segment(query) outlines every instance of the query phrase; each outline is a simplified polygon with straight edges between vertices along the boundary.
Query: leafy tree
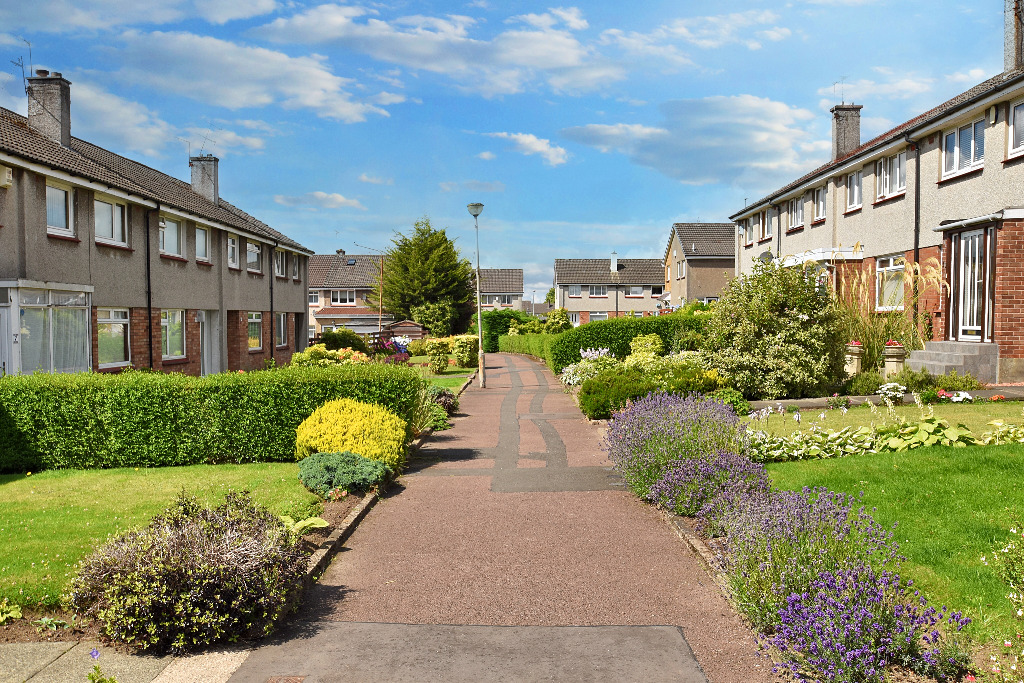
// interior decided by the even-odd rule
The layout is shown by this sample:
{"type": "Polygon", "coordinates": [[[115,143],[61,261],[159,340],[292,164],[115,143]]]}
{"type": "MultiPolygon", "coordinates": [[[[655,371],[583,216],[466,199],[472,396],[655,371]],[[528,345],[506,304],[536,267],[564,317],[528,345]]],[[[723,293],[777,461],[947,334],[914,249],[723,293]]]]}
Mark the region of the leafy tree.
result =
{"type": "Polygon", "coordinates": [[[559,333],[573,328],[568,315],[567,309],[563,308],[558,308],[553,310],[549,313],[545,327],[545,332],[551,334],[559,333]]]}
{"type": "Polygon", "coordinates": [[[453,321],[457,318],[458,314],[450,299],[445,298],[435,302],[428,302],[412,308],[411,314],[414,321],[424,326],[434,337],[446,337],[451,334],[453,321]]]}
{"type": "Polygon", "coordinates": [[[553,287],[549,289],[545,298],[545,303],[551,305],[555,305],[555,288],[553,287]]]}
{"type": "Polygon", "coordinates": [[[474,308],[473,271],[469,260],[462,257],[453,240],[448,237],[444,229],[433,229],[428,218],[424,217],[415,223],[411,234],[396,233],[386,257],[383,279],[372,296],[374,304],[382,300],[384,307],[399,319],[415,319],[423,324],[430,319],[430,329],[447,327],[448,331],[465,329],[474,308]],[[420,310],[421,321],[415,317],[414,308],[428,306],[430,312],[420,310]]]}

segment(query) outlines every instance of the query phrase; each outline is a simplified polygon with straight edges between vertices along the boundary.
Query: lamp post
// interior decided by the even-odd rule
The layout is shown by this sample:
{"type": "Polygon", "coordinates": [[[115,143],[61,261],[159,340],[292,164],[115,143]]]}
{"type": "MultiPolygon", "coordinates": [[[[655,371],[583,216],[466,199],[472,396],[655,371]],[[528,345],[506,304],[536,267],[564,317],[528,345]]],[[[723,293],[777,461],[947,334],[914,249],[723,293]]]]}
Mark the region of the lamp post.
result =
{"type": "Polygon", "coordinates": [[[536,290],[532,290],[532,294],[531,298],[532,308],[531,313],[534,317],[536,314],[535,308],[536,300],[536,290]]]}
{"type": "Polygon", "coordinates": [[[478,217],[483,209],[483,204],[479,203],[472,203],[467,205],[468,212],[474,217],[474,224],[476,235],[476,299],[478,326],[478,361],[479,383],[480,388],[486,388],[485,369],[485,361],[483,345],[481,304],[480,289],[481,285],[479,235],[478,217]]]}

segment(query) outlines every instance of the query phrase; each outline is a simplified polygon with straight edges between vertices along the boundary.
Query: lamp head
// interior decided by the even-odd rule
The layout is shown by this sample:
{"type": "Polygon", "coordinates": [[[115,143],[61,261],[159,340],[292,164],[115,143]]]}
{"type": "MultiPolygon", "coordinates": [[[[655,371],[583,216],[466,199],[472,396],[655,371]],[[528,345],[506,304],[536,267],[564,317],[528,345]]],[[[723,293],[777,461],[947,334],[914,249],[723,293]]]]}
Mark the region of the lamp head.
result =
{"type": "Polygon", "coordinates": [[[470,214],[475,218],[479,216],[483,209],[483,204],[479,203],[472,203],[467,205],[467,208],[470,214]]]}

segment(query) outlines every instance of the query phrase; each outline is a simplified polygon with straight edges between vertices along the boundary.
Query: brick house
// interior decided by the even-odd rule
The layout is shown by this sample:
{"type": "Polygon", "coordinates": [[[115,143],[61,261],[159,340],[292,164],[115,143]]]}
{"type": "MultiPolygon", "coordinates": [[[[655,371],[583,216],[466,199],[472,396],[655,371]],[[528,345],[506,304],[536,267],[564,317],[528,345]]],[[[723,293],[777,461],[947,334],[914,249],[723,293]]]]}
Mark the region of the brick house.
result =
{"type": "Polygon", "coordinates": [[[556,259],[554,265],[555,306],[566,308],[572,323],[577,326],[588,322],[633,314],[640,316],[656,315],[661,298],[665,292],[664,263],[659,259],[617,259],[614,255],[609,259],[556,259]]]}
{"type": "Polygon", "coordinates": [[[502,269],[493,268],[480,270],[481,285],[480,289],[481,307],[482,311],[506,309],[510,308],[516,310],[528,310],[523,308],[524,302],[523,269],[502,269]]]}
{"type": "Polygon", "coordinates": [[[875,311],[912,310],[911,289],[904,276],[914,264],[940,275],[944,285],[924,289],[917,303],[918,313],[932,330],[932,341],[911,355],[910,366],[935,372],[970,371],[984,381],[1024,381],[1024,277],[1019,263],[1024,259],[1024,65],[1021,29],[1024,19],[1014,0],[1005,0],[1004,72],[867,142],[860,143],[860,105],[842,104],[833,107],[833,155],[829,162],[731,216],[737,227],[737,273],[747,273],[757,258],[782,258],[786,264],[813,261],[834,272],[839,286],[854,275],[869,283],[875,311]]]}
{"type": "Polygon", "coordinates": [[[394,322],[394,317],[385,310],[381,312],[375,303],[368,301],[369,295],[375,291],[380,275],[381,255],[349,255],[340,249],[334,254],[310,256],[309,265],[308,311],[309,315],[308,337],[311,339],[325,331],[345,327],[361,334],[377,332],[381,325],[385,327],[394,322]]]}
{"type": "Polygon", "coordinates": [[[131,367],[198,374],[263,367],[272,358],[281,364],[306,345],[305,282],[309,250],[218,196],[218,159],[209,155],[190,158],[191,184],[71,136],[71,83],[60,74],[41,71],[28,80],[28,117],[0,108],[0,374],[87,371],[112,372],[131,367]]]}
{"type": "Polygon", "coordinates": [[[733,223],[676,223],[672,227],[664,255],[665,291],[662,299],[667,308],[675,309],[692,300],[708,302],[717,300],[723,289],[735,273],[736,229],[733,223]]]}

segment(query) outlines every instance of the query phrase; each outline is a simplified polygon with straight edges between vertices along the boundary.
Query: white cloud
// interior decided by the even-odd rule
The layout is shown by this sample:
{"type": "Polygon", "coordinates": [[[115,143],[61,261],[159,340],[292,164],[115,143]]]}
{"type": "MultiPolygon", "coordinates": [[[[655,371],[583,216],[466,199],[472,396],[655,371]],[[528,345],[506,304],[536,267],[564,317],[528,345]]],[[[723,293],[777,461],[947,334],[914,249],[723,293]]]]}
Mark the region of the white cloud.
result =
{"type": "Polygon", "coordinates": [[[177,133],[174,127],[159,117],[157,113],[140,103],[120,97],[88,82],[76,81],[73,87],[73,135],[104,147],[127,150],[151,156],[159,156],[166,145],[175,141],[177,133]]]}
{"type": "Polygon", "coordinates": [[[461,189],[474,192],[504,192],[506,188],[504,183],[497,181],[486,181],[471,180],[462,182],[452,181],[444,181],[438,184],[442,192],[453,192],[461,189]]]}
{"type": "Polygon", "coordinates": [[[539,154],[549,166],[556,166],[567,162],[569,154],[566,149],[551,144],[550,140],[536,137],[534,134],[520,133],[497,132],[485,134],[491,137],[512,140],[515,144],[516,150],[525,155],[539,154]]]}
{"type": "Polygon", "coordinates": [[[976,84],[982,82],[991,74],[985,70],[980,68],[975,68],[960,72],[949,74],[945,77],[947,81],[954,83],[967,83],[976,84]]]}
{"type": "Polygon", "coordinates": [[[740,44],[751,50],[761,49],[764,41],[782,41],[793,34],[789,28],[772,25],[780,19],[776,13],[766,10],[750,10],[743,12],[719,15],[678,19],[662,25],[650,32],[625,32],[619,29],[608,29],[601,34],[602,43],[616,45],[630,53],[663,59],[678,66],[685,66],[692,63],[692,59],[677,47],[677,43],[686,43],[702,49],[711,49],[740,44]],[[755,36],[760,40],[755,40],[750,36],[755,36]]]}
{"type": "Polygon", "coordinates": [[[488,151],[484,151],[475,156],[480,159],[487,161],[495,159],[496,155],[492,152],[488,151]]]}
{"type": "Polygon", "coordinates": [[[125,82],[171,92],[232,109],[278,104],[287,109],[310,109],[320,116],[348,123],[363,121],[369,114],[388,115],[379,105],[354,99],[349,90],[355,82],[332,74],[321,56],[295,57],[264,48],[244,46],[211,37],[179,32],[171,33],[156,32],[148,34],[128,30],[121,37],[117,56],[123,65],[116,75],[125,82]]]}
{"type": "Polygon", "coordinates": [[[565,129],[561,133],[569,139],[604,151],[625,154],[633,163],[651,168],[687,184],[697,185],[719,183],[759,190],[780,186],[827,159],[829,142],[815,140],[808,130],[815,117],[810,111],[752,95],[736,95],[667,102],[660,107],[665,120],[657,127],[635,124],[593,124],[565,129]]]}
{"type": "Polygon", "coordinates": [[[298,196],[274,195],[274,201],[279,204],[292,207],[312,207],[316,209],[356,208],[362,210],[367,210],[357,199],[349,199],[337,193],[328,193],[320,191],[315,191],[298,196]]]}
{"type": "Polygon", "coordinates": [[[865,102],[872,99],[909,99],[932,90],[936,79],[903,72],[897,73],[887,67],[875,67],[873,70],[886,80],[880,81],[868,79],[861,79],[819,88],[816,94],[827,95],[833,99],[821,100],[821,106],[826,109],[834,105],[836,96],[847,102],[865,102]]]}
{"type": "Polygon", "coordinates": [[[393,185],[394,183],[393,179],[368,175],[367,173],[363,173],[358,177],[358,181],[370,184],[383,185],[393,185]]]}
{"type": "Polygon", "coordinates": [[[254,34],[272,41],[308,44],[337,44],[379,60],[411,69],[443,74],[453,79],[461,88],[487,97],[521,92],[534,81],[546,82],[554,91],[590,91],[625,77],[625,69],[604,61],[593,49],[580,42],[571,32],[588,26],[577,8],[558,8],[544,14],[520,15],[510,20],[528,27],[502,31],[490,40],[474,38],[471,33],[478,23],[474,18],[457,15],[443,17],[405,16],[387,20],[380,18],[378,11],[368,8],[326,4],[311,8],[286,18],[282,17],[254,30],[254,34]]]}
{"type": "Polygon", "coordinates": [[[212,148],[220,157],[235,150],[260,151],[265,148],[265,141],[261,137],[246,135],[241,135],[233,131],[222,128],[213,131],[204,128],[193,127],[186,129],[190,140],[203,140],[205,136],[211,138],[206,145],[207,149],[212,148]]]}
{"type": "Polygon", "coordinates": [[[40,33],[59,33],[84,30],[104,31],[132,25],[154,25],[180,21],[196,17],[218,25],[232,20],[255,17],[274,11],[277,6],[276,0],[34,0],[28,3],[11,0],[0,4],[0,26],[40,33]]]}

